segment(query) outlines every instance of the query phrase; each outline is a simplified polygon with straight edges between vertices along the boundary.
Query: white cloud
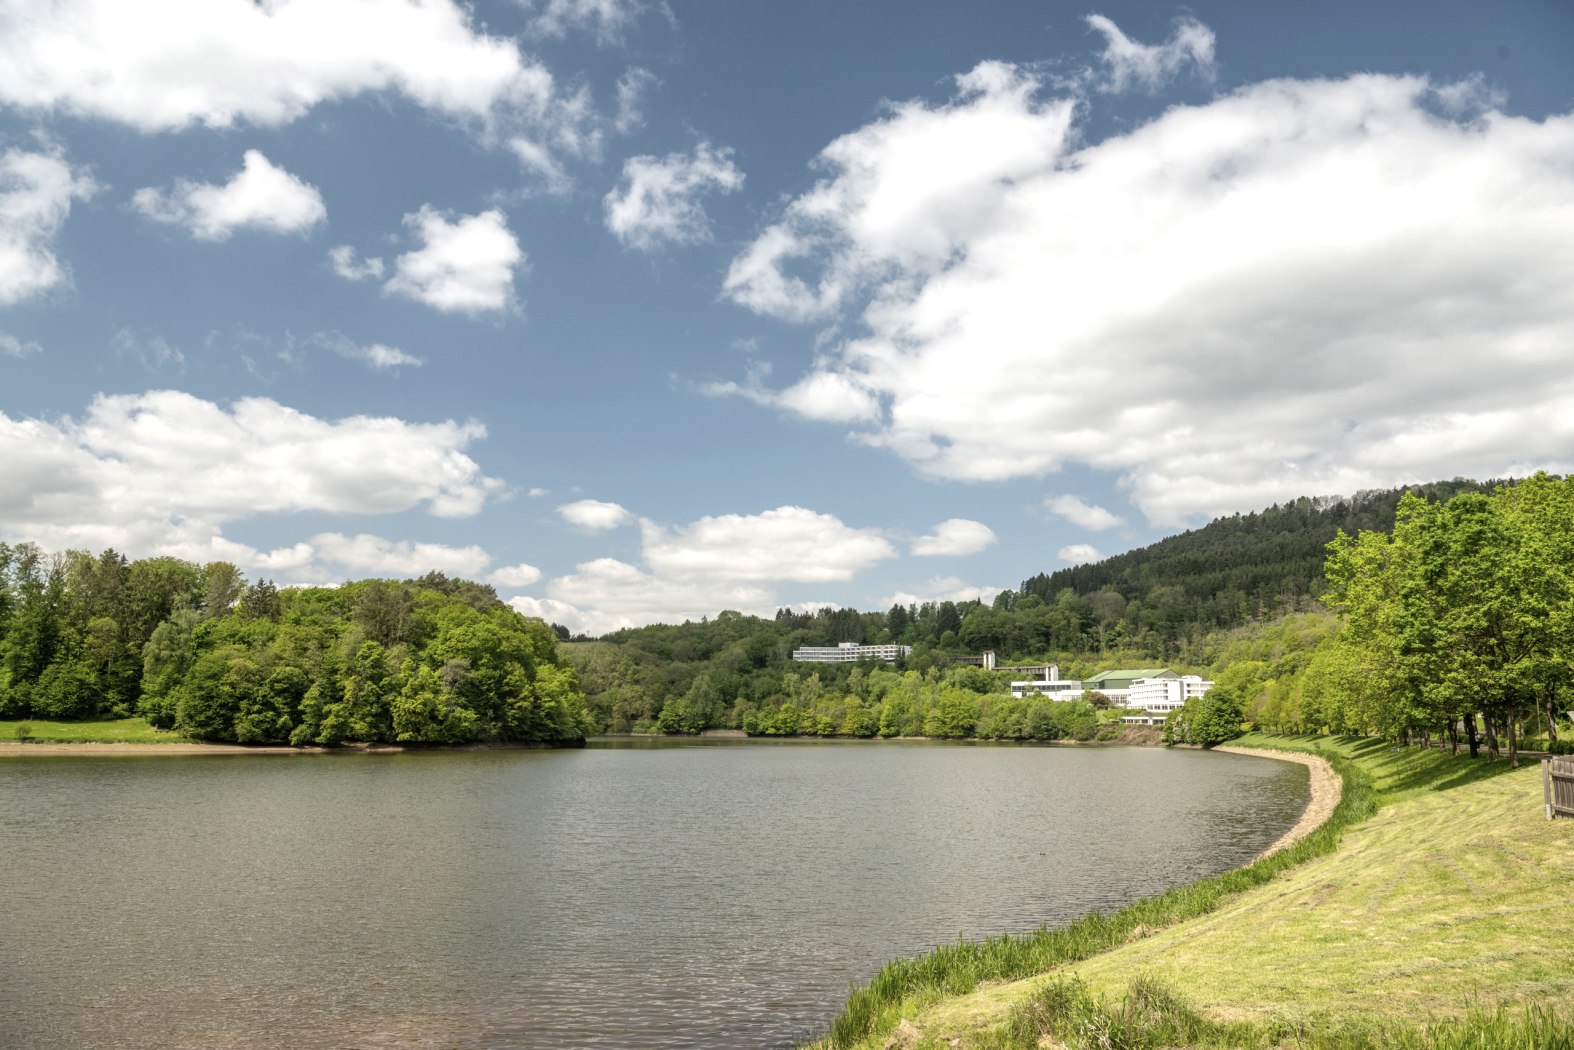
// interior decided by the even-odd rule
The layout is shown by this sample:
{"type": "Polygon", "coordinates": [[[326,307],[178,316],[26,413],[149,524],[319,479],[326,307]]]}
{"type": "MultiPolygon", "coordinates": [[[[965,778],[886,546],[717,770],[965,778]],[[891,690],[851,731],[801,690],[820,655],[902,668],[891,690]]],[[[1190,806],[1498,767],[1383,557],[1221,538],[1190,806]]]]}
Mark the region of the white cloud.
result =
{"type": "Polygon", "coordinates": [[[143,188],[134,193],[131,206],[153,221],[186,227],[193,236],[201,240],[225,241],[238,229],[250,228],[278,233],[305,233],[326,219],[326,210],[318,189],[270,162],[259,150],[245,151],[242,170],[221,187],[180,178],[171,191],[143,188]]]}
{"type": "Polygon", "coordinates": [[[563,196],[573,189],[573,179],[562,161],[553,150],[535,139],[523,136],[517,136],[509,141],[509,147],[526,171],[534,174],[540,181],[540,188],[548,194],[563,196]]]}
{"type": "MultiPolygon", "coordinates": [[[[531,25],[532,34],[543,37],[560,38],[571,32],[582,32],[594,35],[601,44],[613,44],[621,41],[624,33],[648,7],[640,0],[541,0],[537,4],[524,0],[525,6],[534,8],[536,13],[531,25]]],[[[671,16],[662,2],[661,10],[671,16]]]]}
{"type": "MultiPolygon", "coordinates": [[[[657,622],[682,622],[730,609],[767,616],[781,605],[773,585],[779,582],[825,582],[846,580],[876,562],[896,555],[894,548],[873,530],[848,527],[835,517],[796,507],[783,507],[756,515],[726,515],[702,518],[685,526],[665,527],[641,518],[643,567],[606,557],[579,564],[575,572],[548,581],[544,598],[524,596],[511,600],[517,610],[593,634],[657,622]]],[[[611,507],[607,519],[626,520],[627,511],[616,505],[582,501],[591,507],[611,507]]]]}
{"type": "Polygon", "coordinates": [[[633,515],[619,504],[591,499],[585,499],[558,506],[558,514],[571,524],[592,531],[606,531],[616,528],[633,520],[633,515]]]}
{"type": "Polygon", "coordinates": [[[395,273],[384,286],[385,292],[405,296],[444,312],[460,312],[473,315],[517,308],[513,287],[514,270],[524,264],[525,256],[500,210],[492,209],[473,216],[461,216],[452,223],[431,206],[423,206],[418,212],[405,215],[404,224],[421,237],[424,247],[398,256],[395,273]]]}
{"type": "Polygon", "coordinates": [[[1099,58],[1107,71],[1097,84],[1102,90],[1118,92],[1136,88],[1155,93],[1176,77],[1186,66],[1191,66],[1201,79],[1212,82],[1215,74],[1215,34],[1206,26],[1190,17],[1177,18],[1171,39],[1160,45],[1146,45],[1133,40],[1120,30],[1113,21],[1103,15],[1091,14],[1085,17],[1086,24],[1105,38],[1105,47],[1099,58]]]}
{"type": "Polygon", "coordinates": [[[896,556],[895,548],[874,530],[851,528],[833,516],[794,506],[786,506],[754,515],[724,515],[701,518],[687,526],[670,530],[649,521],[642,521],[644,558],[656,574],[673,579],[700,577],[731,580],[787,580],[803,582],[845,581],[874,562],[896,556]]]}
{"type": "Polygon", "coordinates": [[[98,188],[86,170],[72,167],[59,149],[51,148],[41,151],[7,150],[0,158],[0,307],[21,302],[70,283],[69,268],[55,255],[55,241],[70,212],[72,200],[90,198],[98,188]]]}
{"type": "Polygon", "coordinates": [[[527,497],[532,498],[539,498],[550,494],[550,490],[542,487],[530,487],[526,493],[527,497]]]}
{"type": "Polygon", "coordinates": [[[419,367],[425,364],[425,360],[402,350],[379,343],[362,346],[338,332],[317,333],[313,340],[318,344],[345,358],[360,361],[378,371],[396,370],[401,367],[419,367]]]}
{"type": "Polygon", "coordinates": [[[7,4],[0,8],[0,101],[21,109],[119,121],[145,131],[174,131],[196,124],[225,128],[240,122],[273,127],[295,120],[320,103],[370,92],[397,92],[421,106],[449,116],[483,119],[509,112],[537,113],[547,106],[554,90],[551,75],[508,39],[476,32],[467,5],[441,0],[162,0],[155,9],[118,0],[53,0],[47,5],[7,4]]]}
{"type": "Polygon", "coordinates": [[[37,342],[22,340],[8,332],[0,330],[0,356],[7,356],[17,358],[27,357],[40,353],[42,348],[37,342]]]}
{"type": "Polygon", "coordinates": [[[976,553],[996,543],[998,537],[987,525],[973,520],[952,518],[938,524],[932,534],[918,538],[912,545],[912,554],[919,556],[958,556],[976,553]]]}
{"type": "Polygon", "coordinates": [[[631,67],[620,76],[616,85],[617,109],[612,123],[617,134],[626,135],[645,125],[644,106],[645,96],[661,82],[651,71],[640,67],[631,67]]]}
{"type": "Polygon", "coordinates": [[[920,605],[930,602],[937,603],[947,601],[958,602],[979,600],[989,604],[1004,588],[992,586],[980,586],[969,584],[957,577],[935,577],[912,591],[900,590],[882,599],[880,604],[884,609],[894,605],[920,605]]]}
{"type": "Polygon", "coordinates": [[[617,627],[603,627],[592,631],[587,627],[584,615],[578,608],[564,602],[527,596],[516,596],[509,599],[507,603],[522,615],[539,618],[548,623],[559,624],[569,629],[572,633],[586,633],[600,634],[617,627]]]}
{"type": "Polygon", "coordinates": [[[1045,498],[1044,507],[1053,513],[1084,528],[1099,531],[1115,527],[1124,523],[1123,519],[1102,506],[1091,505],[1072,495],[1045,498]]]}
{"type": "Polygon", "coordinates": [[[626,245],[650,252],[667,243],[692,244],[711,239],[710,223],[699,199],[708,192],[732,193],[742,188],[745,176],[732,162],[732,150],[700,142],[690,154],[673,153],[660,158],[648,155],[629,158],[624,162],[622,180],[603,200],[605,227],[626,245]]]}
{"type": "MultiPolygon", "coordinates": [[[[657,622],[675,623],[712,615],[726,608],[760,614],[772,609],[773,593],[764,586],[726,579],[674,577],[645,571],[613,558],[601,558],[578,565],[575,572],[552,580],[546,588],[553,610],[531,613],[594,634],[657,622]]],[[[517,599],[514,608],[527,611],[517,599]]]]}
{"type": "Polygon", "coordinates": [[[385,264],[381,258],[371,257],[358,261],[357,252],[351,245],[341,245],[333,248],[328,252],[329,261],[336,274],[348,280],[357,281],[382,278],[385,272],[385,264]]]}
{"type": "Polygon", "coordinates": [[[1071,544],[1061,547],[1057,552],[1057,557],[1061,560],[1070,564],[1081,564],[1097,562],[1103,559],[1104,555],[1090,544],[1071,544]]]}
{"type": "Polygon", "coordinates": [[[775,390],[765,387],[762,381],[770,372],[768,364],[763,363],[751,369],[746,383],[714,382],[699,385],[699,392],[708,397],[739,396],[760,405],[780,408],[809,419],[830,422],[873,422],[879,417],[880,407],[875,397],[849,374],[832,371],[813,371],[785,389],[775,390]]]}
{"type": "Polygon", "coordinates": [[[111,346],[118,355],[135,359],[149,372],[156,372],[172,366],[177,372],[183,370],[185,359],[184,353],[159,334],[149,333],[139,336],[129,326],[118,330],[111,340],[111,346]]]}
{"type": "Polygon", "coordinates": [[[1174,107],[1147,124],[1086,145],[1071,99],[1040,101],[1041,85],[1026,71],[986,64],[964,79],[956,99],[938,107],[914,101],[835,141],[820,158],[831,171],[734,260],[725,293],[757,312],[790,319],[829,318],[854,334],[819,345],[806,376],[833,375],[882,406],[855,437],[893,452],[930,477],[984,481],[1044,475],[1074,462],[1113,475],[1150,522],[1173,526],[1306,494],[1336,493],[1455,475],[1485,477],[1574,466],[1574,374],[1566,367],[1574,322],[1574,113],[1535,121],[1506,114],[1486,91],[1403,76],[1265,81],[1201,105],[1174,107]]]}
{"type": "Polygon", "coordinates": [[[835,140],[821,152],[815,164],[834,173],[788,205],[783,220],[769,227],[732,263],[724,283],[724,294],[751,310],[788,320],[821,319],[894,267],[915,275],[943,268],[994,208],[996,199],[1021,178],[1053,165],[1072,135],[1073,101],[1036,102],[1037,80],[1015,67],[988,61],[957,79],[959,97],[951,104],[934,109],[917,100],[894,106],[889,117],[835,140]],[[821,275],[812,283],[788,272],[787,266],[803,260],[815,262],[821,275]]]}
{"type": "MultiPolygon", "coordinates": [[[[432,515],[449,518],[473,516],[502,484],[484,475],[463,450],[485,433],[477,423],[410,423],[399,419],[358,416],[335,420],[319,419],[264,398],[245,398],[227,407],[176,391],[154,391],[138,395],[99,395],[81,419],[13,419],[0,412],[0,536],[34,540],[51,549],[114,547],[134,555],[169,554],[201,560],[222,559],[273,569],[304,566],[317,556],[314,547],[326,542],[337,556],[359,556],[363,565],[376,547],[363,540],[321,540],[264,553],[224,537],[225,526],[259,516],[310,512],[360,515],[393,513],[423,508],[432,515]]],[[[419,550],[389,542],[384,559],[419,550]]],[[[425,555],[438,551],[429,545],[418,549],[425,555]]]]}
{"type": "Polygon", "coordinates": [[[348,536],[337,533],[324,533],[313,537],[310,543],[316,559],[346,567],[352,576],[371,576],[401,578],[417,577],[434,571],[465,578],[473,578],[483,571],[490,561],[488,553],[478,546],[454,547],[439,544],[392,540],[364,533],[348,536]]]}
{"type": "Polygon", "coordinates": [[[537,567],[524,562],[515,565],[496,568],[487,577],[485,581],[497,587],[514,588],[528,586],[537,582],[542,578],[542,571],[537,567]]]}

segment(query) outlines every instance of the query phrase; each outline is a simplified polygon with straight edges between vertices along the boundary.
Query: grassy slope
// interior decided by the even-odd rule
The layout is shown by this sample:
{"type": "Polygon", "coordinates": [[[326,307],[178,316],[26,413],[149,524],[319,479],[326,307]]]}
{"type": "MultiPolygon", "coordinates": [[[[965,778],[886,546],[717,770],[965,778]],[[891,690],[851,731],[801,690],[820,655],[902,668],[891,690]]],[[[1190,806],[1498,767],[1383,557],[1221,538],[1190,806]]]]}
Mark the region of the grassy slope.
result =
{"type": "Polygon", "coordinates": [[[1538,767],[1505,772],[1506,765],[1387,747],[1374,741],[1248,737],[1241,744],[1320,750],[1353,758],[1371,776],[1380,808],[1371,818],[1345,831],[1336,852],[1313,859],[1203,915],[1043,976],[996,986],[916,1010],[912,1018],[928,1037],[991,1045],[1011,1011],[1048,983],[1070,973],[1111,1002],[1121,998],[1135,975],[1150,976],[1215,1020],[1280,1021],[1290,1025],[1401,1022],[1414,1025],[1501,1003],[1574,1003],[1574,945],[1566,935],[1574,913],[1574,822],[1544,820],[1538,767]]]}
{"type": "Polygon", "coordinates": [[[20,739],[18,729],[22,730],[27,739],[40,742],[63,743],[94,742],[159,744],[186,742],[190,739],[175,732],[156,730],[145,720],[138,717],[118,720],[73,722],[32,719],[17,721],[0,720],[0,742],[20,739]]]}

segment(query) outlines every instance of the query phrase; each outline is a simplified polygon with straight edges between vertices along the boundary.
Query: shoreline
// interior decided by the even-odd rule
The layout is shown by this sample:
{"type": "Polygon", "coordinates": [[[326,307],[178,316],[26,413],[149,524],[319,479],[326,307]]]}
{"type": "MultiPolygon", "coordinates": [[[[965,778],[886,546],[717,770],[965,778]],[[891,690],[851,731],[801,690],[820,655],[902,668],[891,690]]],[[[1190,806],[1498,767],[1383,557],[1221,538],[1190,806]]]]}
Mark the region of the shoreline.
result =
{"type": "Polygon", "coordinates": [[[381,755],[415,753],[495,751],[500,750],[562,750],[583,747],[583,742],[558,744],[489,742],[462,745],[409,747],[396,744],[346,744],[338,747],[273,745],[247,745],[182,741],[136,743],[107,741],[89,742],[44,741],[32,742],[0,740],[0,758],[33,755],[70,755],[86,757],[164,755],[381,755]]]}
{"type": "Polygon", "coordinates": [[[1343,781],[1325,758],[1309,754],[1271,749],[1220,745],[1210,750],[1290,762],[1307,766],[1310,776],[1310,799],[1300,819],[1278,839],[1249,863],[1253,863],[1282,851],[1311,834],[1327,822],[1343,797],[1343,781]]]}

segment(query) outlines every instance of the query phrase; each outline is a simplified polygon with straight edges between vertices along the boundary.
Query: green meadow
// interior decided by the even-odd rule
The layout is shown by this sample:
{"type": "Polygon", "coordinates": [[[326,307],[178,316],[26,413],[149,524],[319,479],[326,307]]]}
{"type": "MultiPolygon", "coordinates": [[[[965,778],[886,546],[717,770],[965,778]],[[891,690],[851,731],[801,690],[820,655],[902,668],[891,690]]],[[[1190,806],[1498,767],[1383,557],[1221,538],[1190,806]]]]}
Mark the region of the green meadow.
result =
{"type": "Polygon", "coordinates": [[[1574,1003],[1574,821],[1544,819],[1539,765],[1521,767],[1364,739],[1248,734],[1235,744],[1316,752],[1328,758],[1344,780],[1344,797],[1327,825],[1291,849],[1242,869],[1058,930],[945,947],[917,960],[899,960],[854,994],[823,1045],[838,1047],[1386,1047],[1574,1047],[1569,1003],[1574,1003]]]}

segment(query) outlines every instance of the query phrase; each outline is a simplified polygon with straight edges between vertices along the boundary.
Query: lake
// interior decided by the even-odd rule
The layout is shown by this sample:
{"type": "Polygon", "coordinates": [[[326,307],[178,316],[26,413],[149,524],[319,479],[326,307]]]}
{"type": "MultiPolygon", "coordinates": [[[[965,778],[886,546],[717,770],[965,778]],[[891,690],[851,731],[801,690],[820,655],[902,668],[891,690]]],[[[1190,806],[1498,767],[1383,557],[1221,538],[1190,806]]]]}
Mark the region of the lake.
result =
{"type": "Polygon", "coordinates": [[[582,750],[254,756],[23,757],[0,760],[0,874],[6,890],[0,940],[0,1035],[8,1047],[354,1047],[553,1048],[782,1047],[827,1025],[853,981],[867,980],[885,960],[954,940],[1063,922],[1245,863],[1292,826],[1309,798],[1305,767],[1251,757],[1168,750],[945,745],[901,742],[603,741],[582,750]]]}

